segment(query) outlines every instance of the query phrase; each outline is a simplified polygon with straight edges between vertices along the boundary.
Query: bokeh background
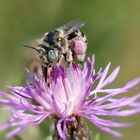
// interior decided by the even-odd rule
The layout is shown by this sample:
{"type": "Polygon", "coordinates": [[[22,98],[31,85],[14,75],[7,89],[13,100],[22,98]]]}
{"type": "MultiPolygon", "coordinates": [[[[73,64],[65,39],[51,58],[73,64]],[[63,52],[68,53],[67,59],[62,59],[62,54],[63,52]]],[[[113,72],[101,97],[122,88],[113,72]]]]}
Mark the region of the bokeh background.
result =
{"type": "MultiPolygon", "coordinates": [[[[45,32],[50,31],[54,28],[65,23],[70,20],[77,19],[83,20],[87,22],[83,29],[87,35],[88,41],[88,45],[87,56],[90,56],[94,53],[96,57],[96,69],[103,67],[110,61],[112,62],[112,69],[119,64],[121,67],[121,71],[117,79],[112,86],[119,86],[136,77],[140,75],[140,0],[71,0],[4,0],[0,0],[0,89],[6,91],[7,91],[6,86],[9,85],[22,85],[25,78],[25,74],[24,67],[29,68],[29,59],[27,54],[29,50],[28,48],[22,48],[22,44],[30,42],[36,38],[43,35],[45,32]]],[[[49,134],[50,120],[44,124],[39,127],[29,127],[24,131],[17,137],[13,138],[13,140],[21,140],[19,139],[28,140],[37,140],[42,139],[46,140],[48,138],[44,138],[49,134]]],[[[138,116],[123,119],[123,121],[129,121],[134,120],[136,123],[136,125],[129,128],[124,128],[119,130],[124,134],[123,140],[140,140],[140,115],[136,115],[138,116]]],[[[118,140],[107,133],[102,132],[93,126],[94,125],[89,124],[89,128],[93,135],[96,135],[97,140],[99,136],[101,140],[118,140]]],[[[2,124],[8,117],[9,113],[0,111],[0,123],[2,124]]],[[[0,139],[3,140],[5,131],[0,133],[0,139]]]]}

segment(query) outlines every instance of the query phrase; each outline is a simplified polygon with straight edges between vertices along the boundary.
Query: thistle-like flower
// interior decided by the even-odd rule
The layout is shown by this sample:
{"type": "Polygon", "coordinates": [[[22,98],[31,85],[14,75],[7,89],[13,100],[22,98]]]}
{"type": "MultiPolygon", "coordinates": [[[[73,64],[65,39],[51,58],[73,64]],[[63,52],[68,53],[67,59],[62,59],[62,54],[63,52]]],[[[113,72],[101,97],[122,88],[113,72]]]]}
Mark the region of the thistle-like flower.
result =
{"type": "Polygon", "coordinates": [[[120,67],[115,68],[115,70],[108,76],[107,76],[111,63],[109,63],[103,71],[99,69],[99,72],[95,73],[94,66],[95,60],[93,55],[92,59],[88,59],[88,63],[85,62],[83,68],[82,68],[76,64],[72,64],[67,68],[62,67],[64,66],[59,66],[53,69],[50,74],[50,84],[48,85],[45,81],[43,77],[38,78],[34,75],[31,72],[27,71],[30,81],[26,83],[25,87],[9,87],[12,93],[13,94],[9,94],[4,92],[0,92],[0,95],[6,99],[0,99],[0,103],[7,105],[7,110],[12,111],[12,116],[5,124],[0,126],[0,130],[2,130],[11,127],[16,127],[15,129],[6,134],[7,137],[11,137],[15,135],[20,131],[27,126],[33,126],[38,125],[43,122],[43,120],[50,116],[56,118],[56,129],[60,138],[64,140],[66,139],[70,129],[75,127],[76,130],[79,127],[78,124],[83,124],[80,122],[81,118],[85,118],[91,122],[100,129],[117,137],[121,137],[120,133],[110,128],[126,127],[131,125],[134,123],[122,123],[116,122],[116,117],[121,116],[130,116],[136,114],[140,111],[140,102],[138,102],[140,97],[140,93],[129,97],[119,97],[116,95],[122,95],[127,92],[133,90],[140,81],[140,78],[137,78],[129,82],[120,88],[111,89],[105,88],[108,85],[114,81],[119,72],[120,67]],[[104,116],[110,117],[109,119],[102,118],[104,116]],[[96,88],[94,82],[98,82],[96,88]],[[123,107],[128,107],[127,109],[123,107]]]}

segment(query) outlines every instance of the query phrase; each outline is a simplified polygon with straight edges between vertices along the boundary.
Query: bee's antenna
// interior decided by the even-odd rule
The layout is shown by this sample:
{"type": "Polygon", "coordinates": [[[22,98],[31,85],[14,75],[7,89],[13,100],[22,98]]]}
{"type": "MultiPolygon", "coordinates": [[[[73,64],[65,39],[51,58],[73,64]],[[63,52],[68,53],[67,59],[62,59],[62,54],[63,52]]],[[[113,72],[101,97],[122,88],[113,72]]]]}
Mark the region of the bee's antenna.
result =
{"type": "Polygon", "coordinates": [[[37,51],[37,52],[40,51],[36,48],[28,45],[23,44],[23,47],[25,47],[33,49],[37,51]]]}

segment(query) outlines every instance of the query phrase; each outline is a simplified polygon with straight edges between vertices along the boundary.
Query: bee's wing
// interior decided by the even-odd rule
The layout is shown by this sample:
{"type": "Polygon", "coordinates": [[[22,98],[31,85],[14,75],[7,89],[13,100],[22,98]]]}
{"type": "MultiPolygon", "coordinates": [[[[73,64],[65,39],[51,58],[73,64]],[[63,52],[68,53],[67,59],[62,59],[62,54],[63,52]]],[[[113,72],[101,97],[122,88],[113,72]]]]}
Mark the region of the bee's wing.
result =
{"type": "Polygon", "coordinates": [[[56,29],[55,30],[62,32],[63,32],[63,35],[66,36],[70,34],[83,26],[84,26],[85,22],[78,20],[75,20],[71,21],[67,23],[64,25],[63,25],[56,29]]]}

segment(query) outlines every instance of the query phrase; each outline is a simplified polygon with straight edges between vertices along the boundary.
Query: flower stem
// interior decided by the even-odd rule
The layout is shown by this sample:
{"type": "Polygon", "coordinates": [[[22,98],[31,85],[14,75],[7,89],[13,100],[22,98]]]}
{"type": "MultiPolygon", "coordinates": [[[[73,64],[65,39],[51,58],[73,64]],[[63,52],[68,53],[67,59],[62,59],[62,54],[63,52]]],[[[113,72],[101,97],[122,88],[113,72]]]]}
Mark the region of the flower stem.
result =
{"type": "MultiPolygon", "coordinates": [[[[90,139],[89,135],[88,130],[85,124],[80,117],[77,117],[77,121],[75,122],[68,122],[67,124],[67,128],[66,132],[67,130],[66,136],[66,140],[90,140],[90,139]]],[[[59,136],[56,125],[57,123],[57,122],[56,120],[55,127],[53,136],[53,140],[64,140],[59,136]]]]}

